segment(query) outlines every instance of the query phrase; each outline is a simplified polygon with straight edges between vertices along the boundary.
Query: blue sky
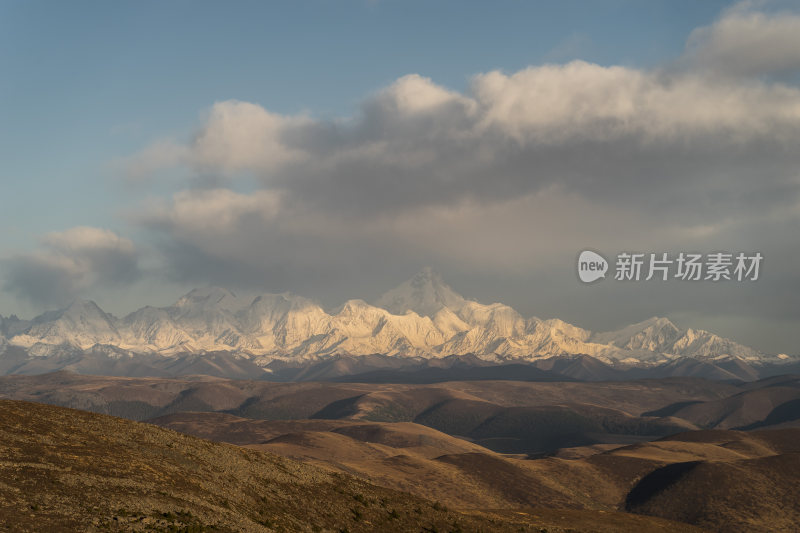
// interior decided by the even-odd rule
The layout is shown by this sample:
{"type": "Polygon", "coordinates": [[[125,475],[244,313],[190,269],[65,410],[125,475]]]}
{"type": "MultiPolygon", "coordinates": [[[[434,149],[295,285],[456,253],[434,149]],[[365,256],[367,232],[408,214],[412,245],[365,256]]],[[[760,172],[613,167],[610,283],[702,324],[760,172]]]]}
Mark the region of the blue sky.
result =
{"type": "Polygon", "coordinates": [[[461,293],[485,301],[505,301],[527,315],[557,316],[593,329],[611,328],[656,314],[730,335],[773,351],[798,351],[800,311],[787,296],[800,281],[795,273],[798,181],[793,150],[800,127],[794,113],[800,60],[800,18],[791,2],[648,1],[368,2],[26,2],[0,2],[0,224],[0,313],[33,314],[87,296],[119,315],[146,303],[165,305],[191,286],[217,284],[254,292],[292,290],[332,305],[345,297],[371,298],[427,265],[435,266],[461,293]],[[649,251],[765,248],[774,267],[758,289],[737,287],[578,287],[570,266],[578,250],[586,246],[608,252],[637,247],[649,251]]]}
{"type": "Polygon", "coordinates": [[[322,117],[348,115],[363,97],[405,74],[418,73],[452,89],[462,90],[474,74],[495,69],[515,71],[526,66],[578,58],[601,64],[649,66],[679,55],[692,28],[711,22],[726,2],[664,1],[643,2],[618,0],[603,2],[379,2],[47,2],[5,1],[0,6],[0,117],[5,125],[0,131],[0,170],[7,193],[2,196],[2,224],[9,229],[0,236],[0,251],[30,247],[39,234],[81,224],[120,228],[119,211],[130,198],[121,192],[111,162],[137,151],[156,137],[190,135],[202,111],[217,101],[235,99],[257,103],[279,113],[307,112],[322,117]]]}

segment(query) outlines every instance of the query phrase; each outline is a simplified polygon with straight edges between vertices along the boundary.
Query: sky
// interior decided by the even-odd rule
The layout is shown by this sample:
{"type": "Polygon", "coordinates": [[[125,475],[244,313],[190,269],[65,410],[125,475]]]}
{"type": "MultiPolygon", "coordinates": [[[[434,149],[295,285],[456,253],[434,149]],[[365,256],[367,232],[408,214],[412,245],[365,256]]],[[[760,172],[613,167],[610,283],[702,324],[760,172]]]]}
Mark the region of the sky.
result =
{"type": "Polygon", "coordinates": [[[6,0],[0,6],[0,313],[29,317],[86,297],[119,316],[145,305],[168,305],[193,287],[214,285],[252,293],[292,291],[333,307],[352,297],[371,301],[426,266],[434,267],[457,292],[483,302],[503,301],[527,316],[556,317],[592,330],[613,329],[654,316],[667,316],[680,326],[707,329],[768,352],[800,353],[800,164],[800,10],[794,2],[641,1],[233,2],[37,2],[6,0]],[[757,281],[601,281],[588,285],[577,280],[575,259],[584,248],[601,252],[612,264],[618,252],[760,252],[765,258],[757,281]]]}

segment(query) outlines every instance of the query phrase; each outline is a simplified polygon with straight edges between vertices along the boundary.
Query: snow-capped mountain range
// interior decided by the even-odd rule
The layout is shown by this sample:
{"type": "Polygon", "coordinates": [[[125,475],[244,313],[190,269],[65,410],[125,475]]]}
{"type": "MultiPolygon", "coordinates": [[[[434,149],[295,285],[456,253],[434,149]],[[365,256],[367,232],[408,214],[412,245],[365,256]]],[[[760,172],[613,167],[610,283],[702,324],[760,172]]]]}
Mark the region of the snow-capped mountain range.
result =
{"type": "Polygon", "coordinates": [[[290,293],[261,295],[247,300],[221,288],[195,289],[166,308],[145,307],[119,319],[105,312],[92,301],[77,301],[65,309],[47,312],[30,321],[0,317],[0,353],[13,346],[23,348],[29,356],[47,357],[70,351],[109,349],[130,354],[160,354],[166,356],[189,353],[234,352],[262,366],[274,360],[316,360],[329,356],[382,354],[387,356],[432,358],[471,354],[492,361],[512,359],[536,360],[559,355],[586,354],[608,363],[657,364],[684,356],[701,359],[738,358],[748,362],[778,361],[789,356],[771,356],[703,330],[680,329],[665,318],[652,318],[613,332],[592,332],[556,319],[525,318],[509,306],[499,303],[486,305],[464,298],[446,285],[438,274],[426,268],[404,283],[384,294],[372,305],[360,300],[350,300],[330,313],[313,301],[290,293]]]}

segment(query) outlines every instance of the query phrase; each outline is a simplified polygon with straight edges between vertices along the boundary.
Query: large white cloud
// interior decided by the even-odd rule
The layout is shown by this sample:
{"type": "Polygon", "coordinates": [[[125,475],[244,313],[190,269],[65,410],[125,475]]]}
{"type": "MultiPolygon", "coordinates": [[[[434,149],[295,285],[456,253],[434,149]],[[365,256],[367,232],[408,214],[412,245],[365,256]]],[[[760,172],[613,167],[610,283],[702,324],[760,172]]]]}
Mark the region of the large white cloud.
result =
{"type": "MultiPolygon", "coordinates": [[[[795,87],[772,83],[711,78],[696,72],[667,73],[614,66],[606,67],[575,60],[569,64],[532,67],[510,74],[495,71],[475,76],[468,94],[458,94],[417,75],[405,76],[364,102],[360,115],[338,121],[313,120],[305,116],[278,116],[255,104],[236,101],[216,102],[195,137],[186,145],[153,144],[140,155],[151,165],[181,163],[208,171],[230,173],[249,171],[269,175],[314,173],[321,179],[337,172],[337,167],[371,165],[417,169],[425,165],[455,164],[447,156],[469,154],[473,163],[490,164],[514,140],[513,150],[532,150],[590,142],[607,145],[624,139],[629,145],[704,143],[722,143],[732,146],[754,141],[794,142],[800,130],[800,91],[795,87]]],[[[291,188],[291,182],[277,183],[291,188]]]]}
{"type": "MultiPolygon", "coordinates": [[[[251,196],[255,201],[268,190],[275,209],[282,205],[345,217],[378,217],[435,206],[454,208],[467,200],[481,204],[509,201],[556,185],[612,206],[622,201],[640,205],[648,214],[655,210],[679,211],[695,225],[708,223],[702,217],[722,217],[727,210],[765,207],[772,202],[793,201],[799,183],[795,169],[800,157],[791,149],[800,142],[800,89],[780,83],[712,77],[694,72],[647,71],[575,61],[567,64],[532,67],[510,74],[495,71],[476,76],[468,93],[458,94],[417,75],[406,76],[365,100],[356,116],[334,121],[278,116],[252,103],[217,102],[192,140],[167,150],[200,176],[255,176],[262,190],[251,196]],[[714,202],[703,199],[716,194],[714,202]]],[[[141,154],[143,159],[165,155],[161,142],[141,154]]]]}
{"type": "MultiPolygon", "coordinates": [[[[341,297],[368,296],[429,263],[438,267],[475,297],[506,300],[524,311],[558,315],[580,322],[588,317],[619,315],[622,322],[648,314],[720,309],[752,316],[791,316],[800,312],[789,296],[800,280],[788,265],[800,262],[795,235],[800,213],[800,88],[775,74],[791,73],[797,67],[797,15],[761,11],[742,3],[690,37],[684,57],[655,70],[578,62],[534,66],[514,72],[493,71],[475,75],[465,92],[454,91],[418,74],[406,75],[364,99],[353,116],[332,120],[278,114],[252,102],[218,101],[207,111],[191,139],[160,140],[127,161],[130,174],[166,179],[158,170],[177,166],[196,178],[173,185],[177,192],[146,207],[136,218],[148,228],[171,280],[245,286],[265,290],[291,290],[333,301],[341,297]],[[576,253],[584,247],[606,250],[761,250],[767,256],[765,276],[757,287],[723,291],[712,287],[652,287],[613,293],[602,287],[588,291],[577,285],[570,267],[576,253]]],[[[47,250],[18,263],[63,272],[96,270],[47,243],[47,250]]],[[[103,279],[99,275],[63,275],[69,293],[103,279]]]]}
{"type": "Polygon", "coordinates": [[[659,71],[651,72],[622,67],[604,67],[579,61],[567,64],[528,68],[509,76],[497,71],[476,77],[473,89],[482,109],[481,126],[492,126],[498,133],[506,134],[528,145],[555,145],[589,141],[607,143],[633,136],[639,144],[654,143],[666,144],[702,141],[708,137],[717,142],[742,142],[760,138],[781,138],[788,127],[796,136],[800,117],[800,92],[796,88],[752,82],[746,83],[713,79],[693,72],[670,75],[659,71]]]}
{"type": "Polygon", "coordinates": [[[795,12],[780,9],[779,5],[770,12],[763,12],[763,7],[769,7],[776,2],[763,2],[745,1],[737,4],[725,11],[721,17],[709,26],[696,29],[689,38],[684,59],[690,67],[728,76],[795,75],[800,71],[800,16],[795,12]]]}
{"type": "MultiPolygon", "coordinates": [[[[462,94],[419,75],[404,76],[365,99],[354,116],[333,120],[277,115],[255,104],[233,101],[215,103],[191,140],[171,144],[172,162],[197,172],[199,180],[141,216],[157,236],[172,277],[183,281],[260,286],[267,289],[344,296],[384,285],[421,265],[434,264],[466,280],[515,277],[521,282],[555,278],[574,283],[561,272],[580,248],[660,250],[736,248],[765,250],[788,261],[784,250],[794,238],[787,229],[798,221],[800,194],[800,90],[794,85],[755,76],[731,76],[727,65],[719,76],[707,66],[733,26],[753,50],[774,45],[778,29],[794,23],[740,6],[691,38],[689,68],[642,69],[577,62],[529,67],[513,73],[494,71],[476,75],[462,94]],[[204,189],[209,174],[227,177],[225,188],[204,189]]],[[[691,296],[677,302],[671,289],[660,297],[668,312],[671,305],[697,310],[703,304],[691,296]]],[[[564,287],[551,282],[535,291],[542,301],[555,301],[564,287]]],[[[774,266],[775,283],[795,284],[791,272],[774,266]]],[[[791,311],[774,292],[769,301],[775,313],[791,311]]],[[[158,144],[151,149],[161,157],[165,152],[158,144]]],[[[641,312],[642,301],[629,306],[641,312]]],[[[748,292],[746,302],[759,301],[748,292]]]]}

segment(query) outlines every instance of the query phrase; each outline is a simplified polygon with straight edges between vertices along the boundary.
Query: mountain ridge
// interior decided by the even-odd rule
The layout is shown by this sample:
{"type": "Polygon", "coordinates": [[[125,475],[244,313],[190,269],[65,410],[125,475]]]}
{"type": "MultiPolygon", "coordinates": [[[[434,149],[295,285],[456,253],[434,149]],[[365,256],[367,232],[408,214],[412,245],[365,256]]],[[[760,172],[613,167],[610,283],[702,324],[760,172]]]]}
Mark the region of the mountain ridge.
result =
{"type": "Polygon", "coordinates": [[[157,354],[165,356],[231,351],[263,367],[276,360],[311,361],[336,356],[360,356],[378,354],[407,358],[436,358],[471,355],[493,362],[516,360],[536,361],[555,356],[584,354],[610,365],[655,365],[686,358],[712,361],[734,358],[751,363],[778,362],[787,356],[770,356],[736,342],[699,329],[680,329],[666,318],[656,317],[609,332],[594,332],[557,319],[526,318],[511,307],[501,303],[484,304],[463,297],[446,284],[439,274],[427,267],[407,281],[386,292],[372,304],[355,298],[328,312],[313,300],[287,292],[246,298],[218,286],[192,290],[170,306],[159,308],[147,306],[119,318],[105,312],[92,300],[78,300],[61,310],[46,312],[29,321],[0,317],[0,355],[12,347],[24,348],[31,356],[44,357],[70,352],[104,349],[131,354],[157,354]]]}

